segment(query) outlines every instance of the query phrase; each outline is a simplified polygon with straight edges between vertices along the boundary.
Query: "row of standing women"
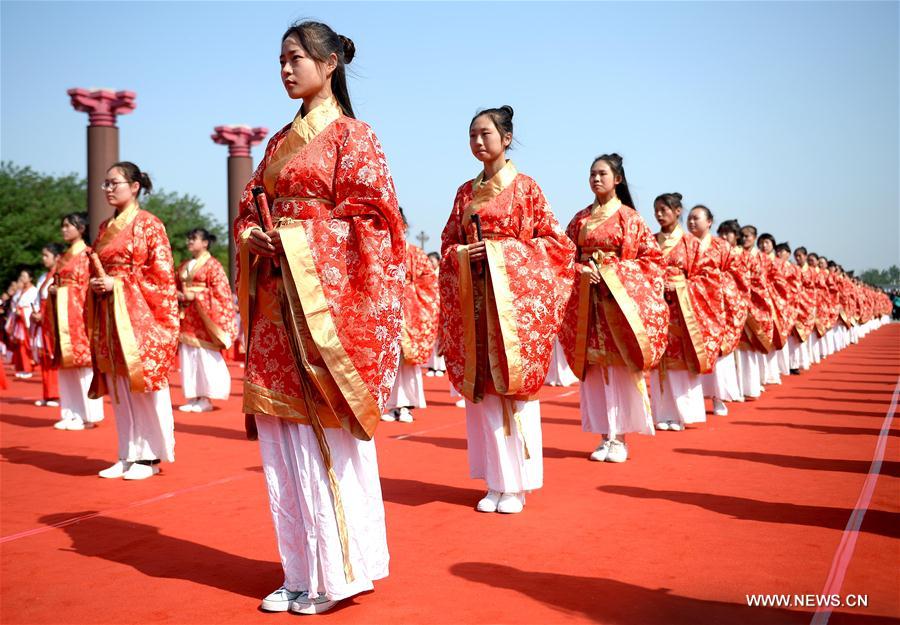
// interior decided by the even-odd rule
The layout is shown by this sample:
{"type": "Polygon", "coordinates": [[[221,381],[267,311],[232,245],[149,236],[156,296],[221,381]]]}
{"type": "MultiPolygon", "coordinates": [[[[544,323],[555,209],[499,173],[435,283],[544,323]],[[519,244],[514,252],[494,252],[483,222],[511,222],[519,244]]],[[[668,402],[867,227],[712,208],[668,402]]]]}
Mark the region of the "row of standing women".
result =
{"type": "MultiPolygon", "coordinates": [[[[435,333],[452,384],[465,397],[470,474],[487,482],[488,493],[476,505],[482,512],[520,513],[527,493],[543,486],[540,406],[535,396],[546,377],[557,335],[580,385],[583,428],[604,438],[592,458],[619,462],[627,458],[626,433],[654,433],[653,413],[669,427],[694,419],[696,376],[712,371],[742,335],[753,341],[760,326],[769,346],[774,339],[771,300],[754,301],[770,292],[759,253],[738,254],[709,235],[691,236],[678,227],[678,207],[662,198],[656,212],[663,231],[655,237],[633,207],[621,157],[613,153],[596,158],[588,179],[595,199],[562,231],[537,183],[505,159],[513,134],[511,107],[483,110],[469,124],[470,147],[483,171],[459,187],[443,234],[439,278],[440,317],[434,289],[416,305],[409,304],[428,259],[405,243],[405,227],[385,157],[372,128],[355,118],[346,85],[345,66],[355,55],[353,42],[316,21],[289,28],[281,40],[281,79],[290,98],[304,101],[296,118],[273,136],[242,198],[232,232],[239,251],[237,274],[241,325],[248,344],[242,404],[248,436],[258,440],[284,577],[282,586],[263,599],[262,609],[317,615],[388,575],[389,560],[374,435],[397,384],[398,372],[428,358],[435,333]],[[743,290],[726,277],[732,259],[753,269],[743,290]],[[737,303],[750,300],[747,316],[737,303]]],[[[83,273],[90,271],[85,344],[90,344],[90,397],[111,393],[119,435],[119,461],[104,476],[150,476],[175,455],[167,377],[179,340],[179,299],[171,253],[161,221],[137,206],[137,196],[150,180],[131,163],[112,167],[105,188],[116,215],[101,226],[90,266],[84,254],[76,254],[83,273]]],[[[872,328],[881,315],[880,298],[870,320],[860,313],[861,328],[872,328]]],[[[185,302],[203,298],[210,289],[180,290],[185,302]]],[[[184,278],[192,285],[202,270],[198,259],[184,278]]],[[[182,345],[205,347],[215,332],[182,345]]],[[[198,331],[209,326],[199,312],[192,323],[198,331]]]]}

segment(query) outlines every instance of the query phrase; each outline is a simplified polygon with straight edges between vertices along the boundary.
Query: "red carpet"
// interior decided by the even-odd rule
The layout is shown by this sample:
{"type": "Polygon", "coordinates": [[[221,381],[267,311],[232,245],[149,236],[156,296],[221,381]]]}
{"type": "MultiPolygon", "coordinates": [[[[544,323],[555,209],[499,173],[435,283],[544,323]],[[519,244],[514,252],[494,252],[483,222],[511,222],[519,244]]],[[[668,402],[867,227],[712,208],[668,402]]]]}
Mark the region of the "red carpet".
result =
{"type": "MultiPolygon", "coordinates": [[[[684,432],[630,438],[632,459],[623,465],[591,463],[586,458],[598,440],[580,430],[577,387],[543,390],[542,403],[546,484],[517,516],[485,515],[472,511],[483,492],[481,483],[468,479],[463,410],[452,406],[445,378],[427,378],[429,406],[413,424],[383,423],[377,437],[392,559],[390,577],[318,620],[331,623],[484,623],[737,624],[810,623],[814,608],[747,607],[746,594],[818,594],[823,592],[836,551],[867,476],[900,373],[900,325],[894,324],[763,394],[761,401],[731,406],[731,414],[684,432]]],[[[257,612],[258,600],[282,582],[256,443],[244,441],[239,394],[216,412],[199,415],[176,412],[176,461],[158,477],[139,483],[98,479],[95,473],[115,460],[115,430],[110,406],[100,429],[71,433],[51,428],[59,409],[35,407],[41,380],[12,379],[1,397],[2,494],[2,623],[283,623],[300,616],[257,612]]],[[[828,623],[896,623],[900,617],[900,420],[893,422],[875,493],[863,522],[841,592],[868,595],[868,607],[835,609],[828,623]]],[[[181,401],[180,388],[173,388],[173,401],[181,401]]]]}

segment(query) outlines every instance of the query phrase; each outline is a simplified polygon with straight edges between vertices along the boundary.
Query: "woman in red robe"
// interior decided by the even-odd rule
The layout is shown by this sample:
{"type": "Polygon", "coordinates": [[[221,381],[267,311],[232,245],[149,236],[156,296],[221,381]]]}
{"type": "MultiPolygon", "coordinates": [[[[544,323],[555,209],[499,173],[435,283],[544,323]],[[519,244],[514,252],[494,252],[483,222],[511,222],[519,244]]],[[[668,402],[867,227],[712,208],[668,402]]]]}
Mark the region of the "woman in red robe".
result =
{"type": "Polygon", "coordinates": [[[401,359],[397,376],[391,395],[385,406],[386,411],[381,420],[409,423],[413,422],[412,409],[426,407],[422,368],[433,355],[439,321],[438,275],[428,255],[420,248],[406,241],[406,275],[403,296],[403,327],[401,337],[401,359]]]}
{"type": "Polygon", "coordinates": [[[810,336],[811,360],[814,365],[820,362],[826,357],[827,346],[825,337],[827,332],[827,320],[829,316],[825,283],[825,277],[819,266],[819,255],[814,252],[810,252],[807,258],[807,263],[809,267],[810,281],[813,287],[815,307],[815,318],[813,330],[810,336]]]}
{"type": "Polygon", "coordinates": [[[775,254],[775,239],[770,233],[762,233],[757,240],[757,247],[760,251],[760,261],[765,274],[768,293],[772,308],[772,315],[774,328],[772,348],[767,352],[764,361],[764,384],[781,384],[781,374],[789,375],[788,363],[783,361],[782,352],[787,343],[787,338],[791,323],[792,312],[790,307],[788,287],[786,278],[782,270],[781,261],[775,254]]]}
{"type": "Polygon", "coordinates": [[[439,272],[442,316],[442,344],[451,384],[466,398],[468,450],[471,477],[485,479],[489,491],[475,508],[483,512],[518,513],[524,508],[525,493],[543,486],[542,444],[539,402],[534,398],[546,378],[556,334],[571,289],[573,246],[561,230],[538,184],[518,170],[505,156],[513,135],[513,108],[506,106],[481,111],[469,125],[470,149],[484,167],[477,177],[459,186],[442,238],[442,259],[439,272]]]}
{"type": "Polygon", "coordinates": [[[91,288],[85,311],[88,335],[90,339],[93,373],[89,396],[94,399],[109,393],[112,399],[118,438],[118,462],[98,474],[105,478],[146,479],[159,473],[159,462],[174,462],[174,425],[168,379],[177,349],[178,317],[172,252],[164,225],[159,218],[139,207],[138,199],[140,192],[149,193],[152,188],[150,177],[131,162],[119,162],[110,167],[103,185],[107,201],[115,210],[114,215],[101,224],[93,246],[91,288]]]}
{"type": "Polygon", "coordinates": [[[633,206],[621,156],[615,153],[596,157],[590,168],[589,183],[595,196],[594,202],[576,214],[568,225],[567,234],[576,245],[576,280],[558,336],[574,374],[582,380],[580,392],[582,429],[603,436],[601,443],[589,456],[593,461],[624,462],[629,457],[624,435],[633,432],[652,435],[654,430],[644,373],[658,364],[666,349],[669,312],[664,296],[663,258],[656,239],[633,206]]]}
{"type": "Polygon", "coordinates": [[[283,586],[263,599],[262,610],[316,614],[330,609],[341,600],[373,588],[373,582],[388,575],[388,552],[374,435],[395,380],[399,361],[406,245],[392,177],[378,140],[369,125],[355,118],[347,90],[345,66],[356,53],[352,42],[318,21],[292,25],[281,38],[281,79],[290,98],[304,101],[295,119],[271,137],[263,158],[243,194],[233,233],[240,250],[238,265],[240,311],[248,342],[243,401],[249,436],[257,435],[285,577],[283,586]]]}
{"type": "Polygon", "coordinates": [[[56,243],[49,243],[42,249],[42,263],[49,271],[41,276],[36,285],[38,292],[38,308],[32,313],[31,340],[34,361],[38,363],[41,369],[42,399],[35,401],[35,405],[42,406],[59,407],[58,363],[54,356],[55,344],[52,321],[53,317],[47,312],[50,305],[50,289],[56,278],[56,263],[63,250],[62,246],[56,243]]]}
{"type": "Polygon", "coordinates": [[[89,288],[90,262],[87,252],[88,248],[83,238],[88,228],[87,213],[73,213],[63,217],[61,221],[61,234],[68,247],[57,261],[54,282],[49,288],[49,304],[44,322],[53,336],[55,361],[59,369],[60,419],[53,427],[63,430],[82,430],[95,427],[104,417],[102,399],[90,399],[88,394],[92,378],[91,359],[91,348],[85,325],[84,311],[89,288]]]}
{"type": "Polygon", "coordinates": [[[749,307],[747,319],[737,352],[737,362],[738,376],[743,397],[754,400],[760,396],[765,378],[765,357],[773,347],[774,325],[773,308],[766,275],[760,252],[756,246],[757,229],[751,225],[741,227],[740,245],[744,249],[737,259],[741,272],[749,276],[747,287],[749,295],[749,307]]]}
{"type": "MultiPolygon", "coordinates": [[[[712,372],[700,376],[704,396],[713,398],[713,414],[723,416],[729,412],[724,401],[743,401],[738,380],[734,353],[747,318],[748,304],[747,294],[740,289],[736,277],[736,266],[735,259],[739,249],[734,246],[739,229],[737,223],[731,220],[720,225],[718,236],[713,237],[711,231],[713,216],[709,208],[699,204],[690,211],[687,221],[688,229],[699,241],[704,261],[719,269],[720,295],[722,302],[722,327],[717,337],[719,353],[712,372]]],[[[740,276],[740,285],[746,285],[746,277],[740,276]]]]}
{"type": "Polygon", "coordinates": [[[227,400],[230,394],[231,378],[223,353],[231,347],[236,337],[235,313],[229,280],[221,263],[209,253],[209,249],[216,237],[203,228],[195,228],[187,234],[187,246],[191,258],[183,262],[176,272],[177,295],[180,306],[180,321],[179,350],[183,394],[189,403],[178,407],[183,412],[207,412],[213,409],[211,399],[227,400]]]}
{"type": "Polygon", "coordinates": [[[665,193],[654,200],[654,215],[662,230],[655,235],[663,256],[665,281],[665,297],[669,310],[668,338],[666,351],[659,365],[650,374],[650,395],[652,411],[657,430],[682,431],[688,423],[706,422],[705,402],[700,376],[711,372],[719,354],[719,343],[724,322],[724,303],[721,290],[721,273],[713,258],[701,252],[700,241],[681,227],[682,197],[680,193],[665,193]]]}

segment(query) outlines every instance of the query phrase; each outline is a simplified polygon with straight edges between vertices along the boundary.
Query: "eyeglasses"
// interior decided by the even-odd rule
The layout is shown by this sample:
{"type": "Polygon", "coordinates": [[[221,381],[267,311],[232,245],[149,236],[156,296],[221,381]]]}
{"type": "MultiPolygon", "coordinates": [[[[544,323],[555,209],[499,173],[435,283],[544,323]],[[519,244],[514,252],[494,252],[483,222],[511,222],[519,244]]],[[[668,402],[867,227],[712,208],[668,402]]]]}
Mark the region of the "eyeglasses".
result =
{"type": "Polygon", "coordinates": [[[130,184],[126,181],[117,181],[105,180],[100,186],[101,190],[106,191],[111,191],[116,189],[119,184],[130,184]]]}

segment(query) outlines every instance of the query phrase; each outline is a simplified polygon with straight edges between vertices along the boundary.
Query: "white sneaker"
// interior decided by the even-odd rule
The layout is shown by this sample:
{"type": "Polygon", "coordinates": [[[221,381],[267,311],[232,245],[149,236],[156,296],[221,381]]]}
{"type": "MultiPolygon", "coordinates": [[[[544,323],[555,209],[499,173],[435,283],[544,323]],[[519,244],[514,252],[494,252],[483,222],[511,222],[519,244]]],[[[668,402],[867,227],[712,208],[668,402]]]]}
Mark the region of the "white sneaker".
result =
{"type": "Polygon", "coordinates": [[[131,467],[132,463],[123,460],[119,460],[115,464],[108,468],[100,471],[98,474],[101,478],[105,478],[109,479],[122,477],[131,467]]]}
{"type": "Polygon", "coordinates": [[[655,426],[656,430],[665,431],[669,430],[669,421],[663,421],[655,424],[655,426]]]}
{"type": "Polygon", "coordinates": [[[384,413],[381,417],[381,421],[391,422],[396,421],[397,417],[396,416],[396,411],[392,411],[384,413]]]}
{"type": "Polygon", "coordinates": [[[44,405],[50,407],[59,407],[59,402],[55,400],[47,400],[44,405]]]}
{"type": "Polygon", "coordinates": [[[178,410],[184,412],[191,413],[196,411],[196,407],[197,401],[196,399],[189,399],[187,404],[182,405],[178,407],[178,410]]]}
{"type": "Polygon", "coordinates": [[[436,375],[435,372],[436,371],[430,370],[425,373],[426,377],[433,377],[436,375]]]}
{"type": "Polygon", "coordinates": [[[502,495],[499,491],[489,490],[485,497],[478,502],[475,509],[480,512],[492,513],[497,511],[497,507],[502,495]]]}
{"type": "Polygon", "coordinates": [[[442,377],[446,374],[445,373],[444,371],[437,370],[439,371],[435,371],[434,375],[437,377],[442,377]]]}
{"type": "Polygon", "coordinates": [[[293,613],[308,615],[320,614],[328,611],[337,605],[340,600],[328,600],[327,597],[321,595],[315,599],[309,599],[307,594],[307,597],[290,602],[290,611],[293,613]]]}
{"type": "Polygon", "coordinates": [[[68,419],[61,419],[61,420],[53,424],[53,428],[60,430],[67,430],[68,428],[68,419]]]}
{"type": "Polygon", "coordinates": [[[158,464],[147,465],[135,462],[130,467],[122,476],[124,480],[141,480],[149,478],[159,473],[160,470],[158,464]]]}
{"type": "Polygon", "coordinates": [[[465,408],[466,405],[465,400],[466,399],[459,399],[455,404],[456,407],[465,408]]]}
{"type": "Polygon", "coordinates": [[[726,405],[718,398],[713,398],[713,414],[719,416],[728,416],[728,409],[726,405]]]}
{"type": "Polygon", "coordinates": [[[501,497],[497,507],[498,512],[506,514],[516,514],[522,512],[524,505],[524,495],[521,493],[504,493],[501,497]]]}
{"type": "Polygon", "coordinates": [[[194,412],[202,413],[205,412],[210,412],[213,410],[213,406],[209,398],[204,397],[198,400],[194,405],[194,412]]]}
{"type": "Polygon", "coordinates": [[[42,400],[36,400],[34,403],[34,405],[38,407],[42,407],[46,405],[44,401],[42,400]]]}
{"type": "Polygon", "coordinates": [[[70,431],[80,431],[85,429],[85,423],[79,419],[69,419],[66,424],[66,429],[70,431]]]}
{"type": "Polygon", "coordinates": [[[268,595],[262,600],[260,607],[262,610],[270,612],[288,612],[291,603],[307,595],[306,591],[300,592],[290,591],[282,587],[268,595]]]}
{"type": "Polygon", "coordinates": [[[606,459],[607,462],[617,463],[621,463],[626,461],[628,457],[627,445],[621,441],[616,440],[611,442],[606,459]]]}
{"type": "Polygon", "coordinates": [[[668,429],[671,431],[683,431],[684,429],[684,425],[680,423],[672,421],[668,421],[668,429]]]}
{"type": "Polygon", "coordinates": [[[611,444],[611,440],[604,440],[590,455],[590,460],[601,462],[606,460],[610,450],[611,444]]]}
{"type": "Polygon", "coordinates": [[[413,417],[411,411],[406,407],[401,407],[399,410],[398,419],[400,422],[407,423],[413,423],[413,417]]]}

